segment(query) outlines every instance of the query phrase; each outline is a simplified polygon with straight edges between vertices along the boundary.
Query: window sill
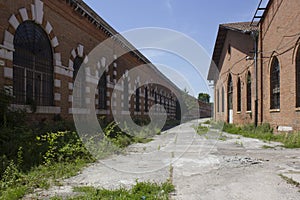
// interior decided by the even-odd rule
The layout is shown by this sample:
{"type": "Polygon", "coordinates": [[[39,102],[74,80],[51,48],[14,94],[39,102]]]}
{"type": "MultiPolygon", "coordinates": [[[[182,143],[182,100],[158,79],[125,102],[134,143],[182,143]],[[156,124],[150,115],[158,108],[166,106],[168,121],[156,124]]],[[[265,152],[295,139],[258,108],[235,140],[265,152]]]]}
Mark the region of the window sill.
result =
{"type": "Polygon", "coordinates": [[[241,111],[237,111],[236,114],[241,114],[241,111]]]}
{"type": "Polygon", "coordinates": [[[250,113],[249,114],[253,112],[250,110],[251,111],[246,111],[246,113],[250,113]]]}
{"type": "MultiPolygon", "coordinates": [[[[60,107],[52,106],[37,106],[36,109],[35,113],[40,114],[59,114],[61,112],[61,108],[60,107]]],[[[20,109],[24,110],[28,113],[32,113],[32,111],[29,105],[13,104],[11,104],[11,108],[14,109],[20,109]]]]}
{"type": "Polygon", "coordinates": [[[280,109],[270,109],[270,113],[280,112],[280,109]]]}
{"type": "Polygon", "coordinates": [[[295,110],[296,111],[300,111],[300,107],[296,107],[295,110]]]}

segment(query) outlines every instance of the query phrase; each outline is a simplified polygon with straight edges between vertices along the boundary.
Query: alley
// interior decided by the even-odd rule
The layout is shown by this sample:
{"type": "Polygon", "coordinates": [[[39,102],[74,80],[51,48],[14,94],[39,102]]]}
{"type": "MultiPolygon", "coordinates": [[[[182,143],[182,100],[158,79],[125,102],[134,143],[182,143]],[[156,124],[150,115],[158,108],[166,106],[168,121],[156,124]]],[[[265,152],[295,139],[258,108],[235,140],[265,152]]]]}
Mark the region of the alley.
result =
{"type": "Polygon", "coordinates": [[[171,194],[171,199],[193,199],[197,200],[201,199],[205,200],[212,199],[226,199],[230,200],[235,199],[243,200],[254,199],[271,199],[275,200],[288,199],[300,199],[299,188],[286,182],[281,176],[291,178],[296,181],[300,181],[300,153],[299,149],[288,150],[281,147],[279,143],[267,143],[254,139],[244,138],[237,135],[232,135],[212,130],[207,134],[200,136],[196,134],[194,128],[202,120],[196,120],[181,125],[156,136],[152,142],[145,144],[135,144],[127,148],[125,155],[116,155],[100,161],[86,168],[78,175],[63,181],[63,186],[54,187],[47,191],[41,191],[32,196],[45,199],[54,195],[67,196],[72,195],[72,188],[75,186],[92,186],[112,189],[122,187],[129,187],[133,185],[138,181],[144,181],[163,182],[170,178],[177,190],[171,194]]]}

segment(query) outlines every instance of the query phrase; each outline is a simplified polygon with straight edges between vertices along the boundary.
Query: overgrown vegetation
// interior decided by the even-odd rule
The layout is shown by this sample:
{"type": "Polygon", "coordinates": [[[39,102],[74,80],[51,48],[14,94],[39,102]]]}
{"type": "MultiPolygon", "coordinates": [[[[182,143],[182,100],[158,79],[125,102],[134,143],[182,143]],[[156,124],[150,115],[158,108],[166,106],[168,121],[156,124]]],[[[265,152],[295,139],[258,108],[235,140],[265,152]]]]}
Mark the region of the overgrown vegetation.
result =
{"type": "MultiPolygon", "coordinates": [[[[84,146],[82,140],[75,131],[74,124],[65,121],[58,115],[54,116],[53,120],[43,120],[38,122],[32,121],[23,110],[14,110],[10,108],[12,97],[3,91],[0,91],[0,172],[0,199],[18,199],[37,188],[47,188],[53,185],[59,184],[59,179],[69,177],[75,175],[81,168],[94,161],[95,157],[84,146]]],[[[100,157],[104,157],[121,149],[133,143],[140,142],[144,143],[152,140],[145,137],[132,136],[122,132],[114,122],[109,122],[99,119],[104,127],[104,136],[95,144],[92,138],[89,144],[96,148],[98,153],[100,153],[100,157]]]]}
{"type": "MultiPolygon", "coordinates": [[[[69,200],[76,200],[87,199],[91,200],[102,199],[127,200],[139,200],[143,199],[152,200],[169,200],[169,194],[175,190],[174,186],[168,181],[160,184],[159,183],[143,182],[138,182],[130,189],[121,188],[116,190],[99,189],[92,187],[78,187],[74,188],[74,192],[79,192],[85,194],[74,197],[69,198],[69,200]]],[[[53,199],[61,199],[57,197],[53,199]]]]}
{"type": "MultiPolygon", "coordinates": [[[[267,142],[271,141],[280,142],[284,144],[282,145],[286,148],[300,148],[300,132],[290,133],[273,134],[273,129],[272,129],[269,124],[266,123],[255,127],[254,124],[250,124],[242,126],[238,126],[233,124],[229,124],[225,123],[222,130],[229,133],[234,134],[238,134],[247,137],[260,139],[267,142]]],[[[220,123],[216,123],[217,125],[215,126],[219,126],[220,123]]]]}
{"type": "Polygon", "coordinates": [[[288,177],[282,174],[279,174],[279,176],[283,179],[289,184],[293,185],[297,187],[300,187],[300,183],[299,183],[291,178],[288,177]]]}
{"type": "Polygon", "coordinates": [[[197,133],[197,134],[202,135],[206,134],[209,130],[210,129],[206,126],[204,126],[200,123],[198,126],[198,127],[195,128],[195,129],[197,133]]]}

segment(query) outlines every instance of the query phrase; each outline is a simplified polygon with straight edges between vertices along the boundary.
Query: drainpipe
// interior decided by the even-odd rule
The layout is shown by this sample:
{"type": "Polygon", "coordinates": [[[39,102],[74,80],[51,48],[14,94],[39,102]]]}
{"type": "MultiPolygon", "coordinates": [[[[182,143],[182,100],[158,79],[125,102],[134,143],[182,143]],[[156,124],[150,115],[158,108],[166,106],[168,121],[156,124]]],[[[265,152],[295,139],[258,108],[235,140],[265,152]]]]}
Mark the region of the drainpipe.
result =
{"type": "Polygon", "coordinates": [[[255,86],[255,100],[254,121],[255,126],[259,125],[258,124],[258,74],[257,72],[258,64],[257,60],[258,56],[258,38],[259,32],[255,30],[253,30],[252,32],[251,30],[251,35],[254,41],[254,68],[255,86]]]}

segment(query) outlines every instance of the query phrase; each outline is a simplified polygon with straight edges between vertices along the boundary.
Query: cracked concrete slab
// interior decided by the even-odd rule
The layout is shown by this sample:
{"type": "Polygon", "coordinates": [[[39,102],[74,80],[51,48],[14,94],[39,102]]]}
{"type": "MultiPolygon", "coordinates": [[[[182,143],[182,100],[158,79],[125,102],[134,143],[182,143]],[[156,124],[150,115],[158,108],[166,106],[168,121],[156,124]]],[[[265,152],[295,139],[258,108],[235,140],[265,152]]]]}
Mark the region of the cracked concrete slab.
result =
{"type": "Polygon", "coordinates": [[[101,188],[114,189],[121,187],[130,188],[137,180],[142,181],[164,182],[171,177],[176,190],[171,196],[172,199],[181,200],[202,200],[219,199],[226,200],[239,199],[237,200],[264,199],[280,200],[285,199],[300,199],[300,194],[299,189],[293,185],[289,184],[278,175],[283,174],[288,177],[292,177],[295,180],[300,181],[300,149],[287,149],[279,147],[280,143],[266,143],[256,139],[252,139],[230,134],[211,131],[205,135],[197,135],[193,127],[197,125],[200,121],[204,122],[206,119],[185,123],[154,137],[154,140],[146,144],[134,144],[127,148],[125,155],[114,155],[109,158],[101,160],[86,168],[78,175],[63,181],[63,186],[51,188],[47,191],[40,191],[34,194],[35,198],[46,199],[56,195],[67,196],[74,195],[71,187],[88,185],[101,188]],[[275,148],[268,148],[270,149],[263,148],[264,144],[275,148]]]}

